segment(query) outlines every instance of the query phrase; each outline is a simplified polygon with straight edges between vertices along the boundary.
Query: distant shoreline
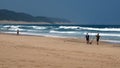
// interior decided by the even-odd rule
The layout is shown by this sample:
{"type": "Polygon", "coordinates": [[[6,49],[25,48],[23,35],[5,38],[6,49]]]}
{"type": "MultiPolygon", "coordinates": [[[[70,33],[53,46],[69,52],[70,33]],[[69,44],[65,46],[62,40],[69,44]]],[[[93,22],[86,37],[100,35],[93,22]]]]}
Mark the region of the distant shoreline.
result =
{"type": "MultiPolygon", "coordinates": [[[[65,25],[74,25],[74,23],[70,23],[58,22],[53,23],[45,22],[32,22],[20,21],[12,21],[4,20],[0,20],[0,24],[42,24],[40,25],[45,24],[52,24],[65,25]]],[[[75,22],[75,24],[76,24],[76,23],[75,22]]]]}
{"type": "Polygon", "coordinates": [[[10,21],[4,20],[0,20],[0,24],[49,24],[51,23],[43,22],[31,22],[19,21],[10,21]]]}

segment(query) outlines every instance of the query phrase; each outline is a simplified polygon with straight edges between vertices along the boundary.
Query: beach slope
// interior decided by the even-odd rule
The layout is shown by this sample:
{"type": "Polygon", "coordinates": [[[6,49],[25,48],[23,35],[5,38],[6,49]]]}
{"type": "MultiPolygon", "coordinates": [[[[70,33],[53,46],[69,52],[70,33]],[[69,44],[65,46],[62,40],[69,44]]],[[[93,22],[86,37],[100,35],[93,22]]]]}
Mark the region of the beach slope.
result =
{"type": "Polygon", "coordinates": [[[54,38],[46,37],[28,36],[21,36],[4,34],[0,34],[0,68],[120,68],[120,47],[116,44],[101,43],[100,45],[97,45],[94,43],[90,45],[88,45],[83,41],[85,40],[76,39],[54,38]]]}

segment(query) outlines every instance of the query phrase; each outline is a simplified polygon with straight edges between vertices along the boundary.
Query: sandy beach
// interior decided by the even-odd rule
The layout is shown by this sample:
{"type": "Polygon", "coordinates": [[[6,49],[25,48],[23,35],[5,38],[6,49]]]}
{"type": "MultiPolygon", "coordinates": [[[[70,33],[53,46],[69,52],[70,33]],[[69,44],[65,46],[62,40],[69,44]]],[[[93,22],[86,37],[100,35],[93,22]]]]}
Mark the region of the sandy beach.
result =
{"type": "Polygon", "coordinates": [[[4,20],[0,20],[0,24],[49,24],[51,23],[43,22],[31,22],[19,21],[10,21],[4,20]]]}
{"type": "Polygon", "coordinates": [[[85,40],[76,39],[62,38],[41,37],[33,36],[27,36],[4,34],[0,34],[0,68],[120,68],[120,48],[119,44],[101,43],[99,44],[101,45],[96,45],[95,41],[93,44],[89,45],[88,46],[85,42],[85,40]]]}
{"type": "MultiPolygon", "coordinates": [[[[20,21],[12,21],[4,20],[0,20],[0,24],[52,24],[48,22],[32,22],[20,21]]],[[[69,23],[65,22],[67,23],[61,22],[56,22],[54,23],[59,25],[60,24],[65,24],[63,25],[67,24],[65,25],[69,24],[67,25],[71,24],[71,25],[75,23],[69,23]]]]}

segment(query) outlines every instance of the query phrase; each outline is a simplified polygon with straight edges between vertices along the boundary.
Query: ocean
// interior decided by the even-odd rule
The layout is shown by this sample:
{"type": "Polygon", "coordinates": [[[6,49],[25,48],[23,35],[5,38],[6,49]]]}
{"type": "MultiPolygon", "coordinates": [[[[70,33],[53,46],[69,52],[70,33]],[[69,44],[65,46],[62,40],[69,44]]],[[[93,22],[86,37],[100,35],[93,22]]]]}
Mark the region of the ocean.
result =
{"type": "Polygon", "coordinates": [[[48,24],[41,24],[43,25],[39,24],[0,24],[0,32],[3,33],[9,33],[16,34],[16,31],[19,30],[21,35],[30,35],[41,36],[54,37],[69,38],[85,38],[86,33],[88,33],[90,35],[90,39],[94,38],[97,33],[99,33],[101,37],[100,40],[103,41],[107,42],[120,44],[120,25],[64,25],[48,24]]]}

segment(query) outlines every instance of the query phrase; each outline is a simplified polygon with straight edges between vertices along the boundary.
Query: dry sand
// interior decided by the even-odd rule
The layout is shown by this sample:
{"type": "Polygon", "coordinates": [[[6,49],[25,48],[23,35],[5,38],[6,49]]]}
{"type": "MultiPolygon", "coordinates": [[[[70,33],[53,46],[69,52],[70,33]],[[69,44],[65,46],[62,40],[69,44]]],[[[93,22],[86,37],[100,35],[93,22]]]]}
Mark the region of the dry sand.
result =
{"type": "Polygon", "coordinates": [[[31,22],[19,21],[10,21],[4,20],[0,20],[0,24],[51,24],[47,22],[31,22]]]}
{"type": "Polygon", "coordinates": [[[28,36],[21,36],[4,34],[0,34],[0,68],[120,68],[120,49],[119,44],[114,44],[102,43],[99,45],[94,44],[88,45],[84,42],[84,40],[77,39],[73,39],[55,38],[46,37],[28,36]]]}
{"type": "MultiPolygon", "coordinates": [[[[8,20],[10,21],[6,20],[0,20],[0,24],[52,24],[48,22],[32,22],[20,21],[12,21],[8,20]]],[[[65,25],[69,24],[67,25],[72,24],[70,25],[75,24],[75,23],[70,22],[72,23],[68,22],[70,23],[66,22],[53,22],[56,24],[62,24],[60,25],[64,24],[63,25],[67,24],[65,25]]]]}

